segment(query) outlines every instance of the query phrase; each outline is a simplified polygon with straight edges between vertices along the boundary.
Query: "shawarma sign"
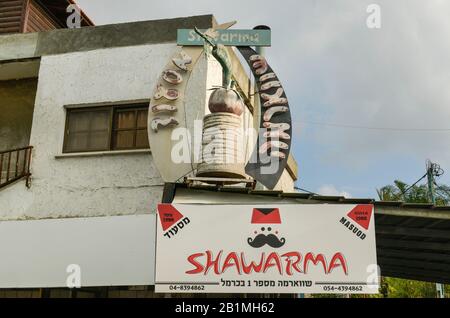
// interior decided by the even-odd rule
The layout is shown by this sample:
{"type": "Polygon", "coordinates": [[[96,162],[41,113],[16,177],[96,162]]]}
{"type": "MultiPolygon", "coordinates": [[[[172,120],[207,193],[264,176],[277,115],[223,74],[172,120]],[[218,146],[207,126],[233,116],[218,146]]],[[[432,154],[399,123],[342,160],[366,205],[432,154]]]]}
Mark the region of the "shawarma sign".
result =
{"type": "Polygon", "coordinates": [[[251,178],[269,189],[274,189],[286,168],[291,149],[292,137],[292,122],[289,102],[281,81],[264,56],[259,55],[251,46],[271,46],[271,30],[238,30],[228,29],[236,22],[233,22],[205,30],[193,29],[178,29],[178,48],[166,63],[153,90],[149,107],[148,126],[149,143],[152,149],[158,149],[153,154],[153,160],[165,182],[177,182],[184,177],[190,175],[207,178],[222,178],[246,180],[251,178]],[[209,114],[204,117],[200,135],[194,131],[195,124],[192,115],[199,101],[188,98],[191,78],[204,53],[211,55],[218,61],[222,69],[222,82],[220,86],[207,87],[207,91],[212,91],[208,101],[209,114]],[[245,110],[244,101],[233,77],[233,60],[230,55],[229,47],[236,47],[252,71],[258,91],[260,120],[258,124],[246,127],[241,116],[245,110]],[[181,136],[185,136],[187,147],[180,143],[181,136]],[[179,148],[186,149],[181,156],[177,156],[180,152],[179,148]],[[256,138],[252,138],[251,129],[255,130],[256,138]],[[247,154],[247,148],[254,150],[247,154]]]}
{"type": "MultiPolygon", "coordinates": [[[[270,30],[222,30],[218,29],[213,34],[212,39],[215,43],[230,46],[271,46],[271,34],[270,30]]],[[[197,34],[194,29],[179,29],[177,33],[177,44],[185,46],[195,45],[197,46],[204,45],[204,39],[197,34]]]]}
{"type": "Polygon", "coordinates": [[[254,205],[194,205],[160,204],[158,208],[159,223],[157,227],[156,284],[156,292],[167,293],[345,293],[378,293],[378,282],[373,205],[254,205]]]}

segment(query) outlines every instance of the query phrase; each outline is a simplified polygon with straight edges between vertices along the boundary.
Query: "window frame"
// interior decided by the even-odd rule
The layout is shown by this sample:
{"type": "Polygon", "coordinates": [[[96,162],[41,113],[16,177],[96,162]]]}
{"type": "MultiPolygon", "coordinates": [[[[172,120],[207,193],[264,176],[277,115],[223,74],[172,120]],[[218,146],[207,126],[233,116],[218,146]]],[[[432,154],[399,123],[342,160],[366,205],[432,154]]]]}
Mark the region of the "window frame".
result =
{"type": "MultiPolygon", "coordinates": [[[[134,129],[123,129],[126,130],[135,130],[133,146],[132,148],[125,148],[115,149],[113,148],[114,138],[114,132],[121,130],[119,129],[115,129],[114,124],[115,116],[118,110],[135,110],[137,114],[139,110],[148,110],[148,103],[137,102],[135,103],[117,104],[98,106],[70,107],[66,107],[64,137],[62,153],[65,154],[81,153],[104,152],[129,151],[138,150],[150,150],[150,145],[147,147],[136,147],[136,136],[138,130],[143,130],[143,128],[139,129],[137,126],[137,115],[136,117],[136,125],[134,129]],[[109,110],[108,141],[106,149],[84,150],[72,150],[68,149],[69,137],[69,129],[70,115],[73,113],[88,112],[101,111],[104,110],[109,110]]],[[[148,133],[148,124],[146,129],[148,133]]]]}

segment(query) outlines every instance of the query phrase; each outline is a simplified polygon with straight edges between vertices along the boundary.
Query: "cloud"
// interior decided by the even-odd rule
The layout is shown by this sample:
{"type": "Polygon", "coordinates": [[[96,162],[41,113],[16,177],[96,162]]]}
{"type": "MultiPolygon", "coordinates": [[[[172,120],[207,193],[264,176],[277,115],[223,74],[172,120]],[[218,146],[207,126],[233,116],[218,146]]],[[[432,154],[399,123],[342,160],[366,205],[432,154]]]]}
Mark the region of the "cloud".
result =
{"type": "Polygon", "coordinates": [[[119,0],[78,0],[79,5],[99,24],[166,18],[213,13],[219,22],[238,20],[237,28],[251,28],[259,24],[271,25],[273,46],[266,50],[269,61],[282,80],[291,105],[294,121],[293,151],[298,161],[314,163],[314,173],[303,170],[302,184],[314,188],[321,184],[350,184],[343,171],[364,175],[365,188],[375,188],[373,179],[384,177],[378,183],[388,183],[401,176],[405,179],[415,179],[422,171],[425,160],[429,158],[441,164],[444,169],[450,166],[449,132],[426,132],[419,129],[436,128],[450,128],[450,18],[450,1],[434,0],[359,0],[337,1],[304,0],[264,1],[254,0],[242,1],[198,0],[187,5],[182,0],[164,1],[135,0],[127,2],[119,0]],[[381,29],[367,29],[367,6],[373,2],[381,6],[381,29]],[[408,131],[361,129],[316,125],[311,122],[317,122],[381,128],[417,129],[408,131]]]}
{"type": "MultiPolygon", "coordinates": [[[[388,153],[402,154],[425,160],[428,156],[450,163],[450,147],[443,147],[443,140],[449,137],[450,133],[412,132],[395,132],[387,130],[355,129],[313,125],[307,122],[322,122],[373,127],[402,128],[448,128],[450,115],[450,46],[450,34],[450,1],[423,0],[353,0],[336,2],[312,0],[271,2],[258,0],[238,1],[199,0],[188,6],[181,0],[150,2],[146,0],[132,0],[133,5],[119,0],[78,0],[79,5],[100,24],[174,17],[213,13],[220,22],[238,20],[237,28],[250,28],[259,24],[269,24],[272,28],[273,46],[267,50],[269,61],[282,79],[291,103],[297,132],[308,129],[315,142],[323,145],[325,162],[347,166],[365,166],[388,153]],[[377,3],[381,6],[382,29],[367,29],[367,5],[377,3]]],[[[302,135],[298,134],[296,141],[301,142],[302,135]]]]}
{"type": "Polygon", "coordinates": [[[333,185],[323,185],[317,190],[318,194],[326,196],[342,196],[347,198],[351,198],[352,196],[351,194],[345,191],[340,191],[333,185]]]}
{"type": "Polygon", "coordinates": [[[450,37],[450,21],[442,12],[450,12],[450,2],[424,1],[379,1],[382,11],[382,29],[370,30],[365,27],[364,12],[367,1],[352,2],[334,11],[323,5],[324,13],[322,17],[311,15],[323,23],[313,22],[301,31],[296,40],[291,42],[290,51],[297,52],[296,67],[292,67],[288,77],[299,89],[290,89],[299,108],[296,114],[297,125],[310,130],[315,142],[323,146],[323,163],[349,167],[366,167],[371,163],[378,161],[380,157],[400,155],[424,161],[428,156],[450,164],[450,149],[443,141],[449,138],[449,132],[397,131],[388,130],[354,129],[314,125],[302,122],[323,122],[371,127],[411,129],[450,128],[450,59],[450,42],[443,40],[450,37]]]}

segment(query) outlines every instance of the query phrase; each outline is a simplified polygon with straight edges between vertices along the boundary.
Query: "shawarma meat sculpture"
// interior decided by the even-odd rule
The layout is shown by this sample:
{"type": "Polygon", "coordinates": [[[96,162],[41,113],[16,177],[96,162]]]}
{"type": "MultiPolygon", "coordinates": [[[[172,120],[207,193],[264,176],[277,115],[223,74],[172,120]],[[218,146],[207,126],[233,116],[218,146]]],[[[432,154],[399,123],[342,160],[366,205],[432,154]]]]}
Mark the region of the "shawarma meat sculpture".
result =
{"type": "MultiPolygon", "coordinates": [[[[276,185],[281,175],[286,166],[291,146],[291,119],[289,105],[284,89],[276,74],[271,68],[264,57],[257,54],[254,50],[249,47],[238,47],[239,51],[243,54],[250,66],[257,81],[260,94],[261,106],[261,122],[260,129],[263,130],[261,135],[259,136],[257,146],[252,157],[253,160],[246,165],[245,172],[272,190],[276,185]],[[261,167],[272,163],[262,160],[263,155],[267,155],[271,158],[278,160],[278,168],[275,173],[269,174],[264,174],[261,167]]],[[[212,49],[213,56],[218,60],[222,67],[223,75],[223,80],[222,87],[214,90],[209,101],[209,108],[212,113],[221,112],[228,112],[240,116],[244,108],[242,100],[238,92],[234,88],[231,79],[231,70],[232,66],[226,49],[222,46],[216,44],[207,36],[196,29],[196,31],[205,41],[205,47],[209,45],[212,49]]],[[[213,138],[208,137],[208,140],[213,138]]]]}
{"type": "Polygon", "coordinates": [[[241,125],[241,116],[244,110],[244,103],[231,78],[232,72],[232,66],[231,59],[225,46],[213,42],[212,38],[208,35],[195,28],[195,32],[204,39],[206,55],[210,52],[220,64],[222,68],[222,86],[214,88],[209,98],[208,105],[211,114],[204,117],[202,143],[203,143],[202,160],[198,167],[197,176],[204,177],[216,177],[245,178],[244,164],[241,159],[243,154],[239,152],[237,143],[242,142],[241,125]],[[210,129],[219,133],[212,138],[208,133],[210,129]]]}

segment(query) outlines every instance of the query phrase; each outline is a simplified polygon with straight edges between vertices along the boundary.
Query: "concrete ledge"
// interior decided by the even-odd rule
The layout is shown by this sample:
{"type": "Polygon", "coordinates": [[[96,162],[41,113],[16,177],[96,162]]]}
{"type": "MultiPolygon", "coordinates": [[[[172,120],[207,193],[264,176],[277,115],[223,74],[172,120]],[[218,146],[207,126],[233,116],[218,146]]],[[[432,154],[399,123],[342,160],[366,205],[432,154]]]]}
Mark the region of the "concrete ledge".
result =
{"type": "Polygon", "coordinates": [[[16,60],[21,59],[32,58],[36,57],[36,50],[38,42],[39,33],[29,33],[25,34],[0,35],[0,61],[9,60],[16,60]]]}
{"type": "Polygon", "coordinates": [[[73,158],[90,157],[108,156],[125,155],[147,154],[151,154],[151,150],[149,149],[137,149],[135,150],[131,150],[109,151],[88,152],[72,153],[65,153],[58,155],[55,156],[55,159],[73,158]]]}
{"type": "Polygon", "coordinates": [[[40,33],[36,52],[39,56],[92,50],[105,48],[131,46],[171,42],[175,42],[177,38],[177,30],[184,28],[192,28],[196,26],[203,28],[208,28],[212,26],[212,15],[205,15],[183,18],[155,20],[149,21],[115,24],[100,26],[86,27],[78,29],[63,29],[40,33]]]}
{"type": "Polygon", "coordinates": [[[172,42],[176,42],[178,29],[198,27],[201,28],[209,28],[213,26],[214,20],[212,15],[197,16],[126,23],[87,27],[83,27],[78,29],[61,29],[45,32],[22,34],[0,35],[0,61],[39,57],[47,55],[51,55],[85,51],[115,47],[120,47],[162,43],[172,42]]]}

